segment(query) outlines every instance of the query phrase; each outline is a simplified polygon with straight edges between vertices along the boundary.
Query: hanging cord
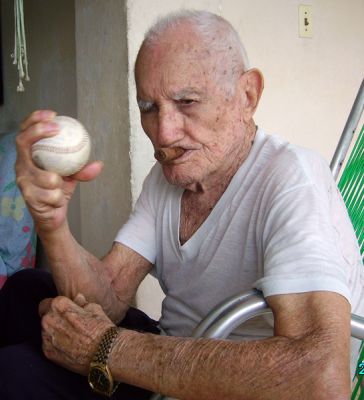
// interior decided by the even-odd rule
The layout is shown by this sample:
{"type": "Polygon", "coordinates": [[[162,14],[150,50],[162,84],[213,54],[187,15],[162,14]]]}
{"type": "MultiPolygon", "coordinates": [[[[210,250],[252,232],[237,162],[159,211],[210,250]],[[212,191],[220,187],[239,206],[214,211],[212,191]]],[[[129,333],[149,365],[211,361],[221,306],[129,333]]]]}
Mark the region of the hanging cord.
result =
{"type": "Polygon", "coordinates": [[[23,0],[14,0],[15,31],[14,46],[14,53],[10,55],[14,59],[13,64],[17,64],[18,71],[19,77],[19,83],[17,87],[18,92],[24,92],[23,78],[27,81],[31,80],[30,79],[28,73],[28,65],[26,45],[25,31],[24,26],[24,15],[23,0]]]}

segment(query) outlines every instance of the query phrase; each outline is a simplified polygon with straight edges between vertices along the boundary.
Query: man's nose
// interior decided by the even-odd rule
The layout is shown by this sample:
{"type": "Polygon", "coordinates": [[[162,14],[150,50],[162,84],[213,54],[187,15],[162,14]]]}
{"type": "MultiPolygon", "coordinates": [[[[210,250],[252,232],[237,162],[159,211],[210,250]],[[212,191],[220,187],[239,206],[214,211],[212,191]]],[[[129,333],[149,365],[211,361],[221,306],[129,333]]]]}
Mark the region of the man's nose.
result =
{"type": "Polygon", "coordinates": [[[183,130],[183,116],[176,110],[172,108],[160,108],[158,118],[159,118],[158,131],[158,143],[161,147],[173,145],[172,144],[179,141],[184,135],[183,130]]]}

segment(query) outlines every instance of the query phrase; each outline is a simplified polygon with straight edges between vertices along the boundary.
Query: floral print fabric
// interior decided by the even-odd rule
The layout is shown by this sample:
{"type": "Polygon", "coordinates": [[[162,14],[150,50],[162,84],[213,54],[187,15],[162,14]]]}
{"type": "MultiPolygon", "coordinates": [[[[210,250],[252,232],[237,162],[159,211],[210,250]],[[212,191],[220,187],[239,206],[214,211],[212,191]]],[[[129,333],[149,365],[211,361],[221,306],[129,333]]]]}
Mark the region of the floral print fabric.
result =
{"type": "Polygon", "coordinates": [[[20,269],[34,267],[35,263],[36,237],[32,219],[27,209],[23,198],[19,189],[16,184],[14,167],[16,158],[15,139],[16,133],[10,133],[0,136],[0,289],[8,277],[20,269]]]}

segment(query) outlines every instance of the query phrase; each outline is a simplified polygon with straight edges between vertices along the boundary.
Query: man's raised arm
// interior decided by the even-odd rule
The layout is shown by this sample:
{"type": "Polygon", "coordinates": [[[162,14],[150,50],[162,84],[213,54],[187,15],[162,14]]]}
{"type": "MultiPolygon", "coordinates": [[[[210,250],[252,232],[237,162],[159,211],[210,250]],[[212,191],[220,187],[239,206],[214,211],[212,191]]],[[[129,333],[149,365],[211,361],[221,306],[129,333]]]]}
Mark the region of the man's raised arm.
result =
{"type": "Polygon", "coordinates": [[[94,179],[101,173],[103,163],[97,162],[90,163],[77,173],[69,177],[62,177],[56,173],[42,170],[35,165],[31,156],[31,145],[42,138],[53,136],[57,133],[58,126],[52,120],[56,114],[49,110],[40,110],[32,113],[23,121],[20,132],[17,137],[17,151],[18,155],[16,165],[17,183],[21,190],[34,221],[37,233],[41,240],[49,261],[53,277],[59,293],[72,299],[79,293],[83,294],[88,301],[100,304],[112,320],[117,321],[121,319],[126,311],[141,281],[149,271],[151,266],[149,262],[130,249],[120,244],[115,244],[107,256],[100,260],[84,249],[75,239],[70,231],[67,220],[67,211],[69,202],[79,181],[90,181],[94,179]]]}

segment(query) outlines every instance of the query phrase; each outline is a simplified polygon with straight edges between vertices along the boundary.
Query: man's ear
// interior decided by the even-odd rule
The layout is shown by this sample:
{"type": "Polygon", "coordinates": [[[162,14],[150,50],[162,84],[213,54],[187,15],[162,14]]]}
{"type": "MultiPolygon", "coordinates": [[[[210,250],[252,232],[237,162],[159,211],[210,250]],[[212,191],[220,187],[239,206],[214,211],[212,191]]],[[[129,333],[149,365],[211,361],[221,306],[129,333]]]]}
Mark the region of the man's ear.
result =
{"type": "Polygon", "coordinates": [[[249,122],[252,118],[258,105],[260,98],[264,88],[264,78],[260,70],[253,68],[243,73],[240,79],[242,93],[243,99],[243,118],[246,123],[249,122]]]}

